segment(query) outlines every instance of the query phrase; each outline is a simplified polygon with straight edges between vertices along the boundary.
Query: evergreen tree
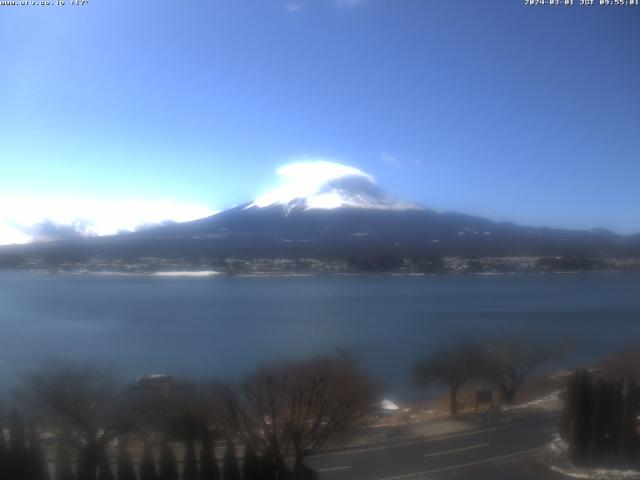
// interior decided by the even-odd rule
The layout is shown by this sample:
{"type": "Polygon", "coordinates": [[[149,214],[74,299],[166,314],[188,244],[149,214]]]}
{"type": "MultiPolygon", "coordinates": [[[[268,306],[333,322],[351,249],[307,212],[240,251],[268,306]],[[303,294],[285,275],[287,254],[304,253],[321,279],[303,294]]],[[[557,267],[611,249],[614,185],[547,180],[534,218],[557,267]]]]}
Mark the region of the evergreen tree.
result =
{"type": "Polygon", "coordinates": [[[50,477],[45,455],[40,438],[35,428],[31,425],[29,429],[29,456],[30,480],[49,480],[50,477]]]}
{"type": "Polygon", "coordinates": [[[595,382],[591,381],[587,372],[580,369],[568,383],[567,397],[560,424],[561,433],[568,442],[570,458],[574,463],[587,462],[598,462],[631,461],[637,458],[639,442],[637,427],[637,419],[640,412],[640,393],[634,380],[628,379],[599,377],[595,382]]]}
{"type": "Polygon", "coordinates": [[[76,474],[77,480],[93,480],[92,476],[95,476],[96,472],[92,472],[86,455],[87,452],[83,449],[79,449],[77,452],[76,463],[76,474]]]}
{"type": "Polygon", "coordinates": [[[577,387],[578,381],[577,372],[568,378],[564,402],[558,428],[560,435],[563,440],[570,443],[573,429],[573,424],[575,417],[575,408],[577,393],[577,387]]]}
{"type": "Polygon", "coordinates": [[[280,456],[276,455],[272,452],[267,451],[263,455],[260,462],[260,470],[259,478],[262,480],[289,480],[293,478],[284,461],[280,456]]]}
{"type": "Polygon", "coordinates": [[[9,456],[8,460],[9,465],[7,478],[14,480],[28,480],[30,471],[29,464],[29,454],[25,437],[24,425],[18,412],[12,411],[9,418],[9,456]]]}
{"type": "Polygon", "coordinates": [[[628,461],[632,460],[636,457],[638,449],[638,436],[636,430],[636,422],[639,412],[639,404],[638,387],[634,379],[629,378],[625,384],[621,412],[621,427],[618,440],[618,454],[620,460],[624,461],[628,461]]]}
{"type": "Polygon", "coordinates": [[[244,456],[242,466],[242,476],[244,480],[260,480],[260,462],[255,450],[249,443],[245,448],[244,456]]]}
{"type": "Polygon", "coordinates": [[[70,460],[69,459],[68,452],[60,440],[59,440],[57,444],[56,453],[56,458],[55,471],[54,476],[55,480],[74,480],[74,477],[70,460]]]}
{"type": "Polygon", "coordinates": [[[155,461],[150,443],[149,442],[145,442],[141,459],[140,464],[140,480],[157,480],[155,461]]]}
{"type": "Polygon", "coordinates": [[[220,480],[221,475],[215,454],[215,448],[212,441],[211,433],[207,429],[203,434],[200,455],[200,465],[199,480],[220,480]]]}
{"type": "Polygon", "coordinates": [[[576,389],[575,393],[573,418],[571,422],[571,426],[569,454],[573,462],[584,462],[588,457],[588,452],[590,440],[592,407],[592,392],[589,375],[586,370],[579,370],[576,374],[576,389]]]}
{"type": "Polygon", "coordinates": [[[118,446],[117,471],[118,480],[137,480],[137,479],[131,456],[127,448],[126,439],[120,439],[118,446]]]}
{"type": "Polygon", "coordinates": [[[112,472],[110,460],[108,455],[106,451],[105,451],[101,458],[99,465],[98,474],[98,480],[115,480],[112,472]]]}
{"type": "Polygon", "coordinates": [[[591,461],[595,460],[598,456],[602,454],[607,435],[610,425],[610,415],[609,408],[610,398],[612,391],[609,385],[605,382],[603,378],[599,378],[592,390],[593,400],[593,413],[591,417],[591,425],[589,438],[588,457],[591,461]]]}
{"type": "Polygon", "coordinates": [[[158,476],[159,480],[179,480],[178,468],[176,458],[173,450],[168,442],[164,441],[161,449],[159,474],[158,476]]]}
{"type": "Polygon", "coordinates": [[[293,480],[291,473],[287,467],[284,460],[280,455],[275,458],[275,470],[278,480],[293,480]]]}
{"type": "Polygon", "coordinates": [[[619,440],[623,429],[621,412],[623,411],[624,396],[624,382],[620,379],[611,379],[609,382],[608,408],[607,413],[607,428],[604,434],[603,449],[602,454],[613,459],[618,456],[619,450],[619,440]]]}
{"type": "Polygon", "coordinates": [[[183,471],[182,480],[198,480],[198,476],[197,459],[193,441],[189,438],[185,444],[184,458],[183,461],[183,471]]]}
{"type": "Polygon", "coordinates": [[[276,463],[274,457],[268,453],[265,453],[260,460],[260,480],[277,480],[278,477],[276,463]]]}
{"type": "Polygon", "coordinates": [[[228,438],[223,461],[223,480],[239,480],[241,478],[236,454],[234,445],[231,439],[228,438]]]}
{"type": "Polygon", "coordinates": [[[90,443],[85,445],[80,449],[78,450],[77,469],[76,476],[78,480],[97,480],[98,470],[102,455],[96,443],[90,443]]]}
{"type": "Polygon", "coordinates": [[[9,466],[8,464],[9,454],[7,445],[4,434],[4,426],[2,422],[2,418],[0,416],[0,478],[4,478],[8,474],[8,470],[9,466]]]}

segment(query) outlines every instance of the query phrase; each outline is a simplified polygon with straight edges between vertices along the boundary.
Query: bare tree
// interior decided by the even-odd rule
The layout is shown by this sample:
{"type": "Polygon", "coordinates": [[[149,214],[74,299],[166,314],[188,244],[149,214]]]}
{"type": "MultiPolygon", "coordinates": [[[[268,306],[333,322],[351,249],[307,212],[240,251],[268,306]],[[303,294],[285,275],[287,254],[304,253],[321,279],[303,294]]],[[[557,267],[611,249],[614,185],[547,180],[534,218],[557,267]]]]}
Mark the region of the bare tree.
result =
{"type": "Polygon", "coordinates": [[[261,368],[237,391],[228,390],[226,396],[226,409],[230,426],[248,445],[263,452],[263,456],[273,461],[276,468],[282,470],[286,456],[294,455],[295,460],[294,470],[297,476],[304,476],[306,469],[304,462],[306,457],[320,451],[337,432],[360,424],[371,411],[378,394],[377,384],[358,368],[353,358],[347,355],[325,355],[299,362],[286,362],[261,368]]]}
{"type": "Polygon", "coordinates": [[[142,414],[139,423],[140,431],[158,432],[168,438],[192,443],[202,438],[203,434],[209,431],[220,415],[220,392],[223,387],[215,382],[182,382],[184,383],[145,387],[132,388],[131,395],[142,414]]]}
{"type": "Polygon", "coordinates": [[[30,374],[26,378],[22,393],[23,399],[40,421],[64,443],[76,449],[78,454],[78,480],[95,480],[99,464],[109,443],[120,434],[126,432],[134,425],[136,416],[128,407],[126,398],[117,387],[111,373],[107,370],[90,366],[52,365],[30,374]]]}
{"type": "Polygon", "coordinates": [[[457,400],[460,389],[468,382],[479,377],[485,370],[485,354],[479,344],[470,340],[462,340],[452,345],[441,348],[428,356],[414,367],[414,378],[418,386],[425,386],[439,384],[448,387],[450,396],[450,411],[452,415],[457,414],[459,409],[457,400]]]}
{"type": "Polygon", "coordinates": [[[596,367],[612,372],[612,373],[624,378],[632,378],[639,382],[640,382],[640,343],[636,341],[628,347],[602,362],[596,365],[596,367]]]}
{"type": "Polygon", "coordinates": [[[534,370],[550,360],[560,352],[560,347],[533,342],[521,337],[512,337],[493,341],[485,349],[487,361],[486,365],[485,376],[500,389],[502,401],[507,404],[513,404],[519,390],[534,370]]]}

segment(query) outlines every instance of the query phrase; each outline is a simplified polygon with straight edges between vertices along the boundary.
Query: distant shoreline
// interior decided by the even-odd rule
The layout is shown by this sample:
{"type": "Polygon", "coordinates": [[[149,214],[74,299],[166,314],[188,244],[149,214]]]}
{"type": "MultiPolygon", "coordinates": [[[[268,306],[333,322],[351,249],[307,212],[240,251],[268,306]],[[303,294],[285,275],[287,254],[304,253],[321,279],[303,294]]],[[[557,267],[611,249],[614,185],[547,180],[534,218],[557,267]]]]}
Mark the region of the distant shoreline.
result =
{"type": "Polygon", "coordinates": [[[549,256],[473,257],[447,256],[413,257],[363,255],[344,258],[202,258],[194,259],[150,257],[128,259],[120,258],[90,258],[82,260],[63,260],[53,261],[47,258],[28,259],[18,264],[0,264],[0,269],[55,273],[111,275],[139,275],[161,277],[201,277],[205,278],[223,276],[350,276],[373,275],[382,276],[481,275],[562,274],[605,272],[640,272],[640,258],[609,258],[578,256],[549,256]]]}
{"type": "Polygon", "coordinates": [[[517,272],[453,272],[431,273],[405,273],[383,272],[345,272],[327,273],[319,272],[297,273],[255,272],[251,273],[229,274],[217,271],[181,271],[147,272],[98,271],[78,270],[15,269],[0,269],[0,274],[4,272],[41,274],[42,275],[60,275],[108,277],[140,277],[173,279],[182,278],[200,279],[223,278],[334,278],[357,277],[391,277],[395,278],[422,277],[492,277],[562,275],[568,276],[614,274],[640,274],[640,271],[602,270],[596,271],[539,271],[517,272]]]}

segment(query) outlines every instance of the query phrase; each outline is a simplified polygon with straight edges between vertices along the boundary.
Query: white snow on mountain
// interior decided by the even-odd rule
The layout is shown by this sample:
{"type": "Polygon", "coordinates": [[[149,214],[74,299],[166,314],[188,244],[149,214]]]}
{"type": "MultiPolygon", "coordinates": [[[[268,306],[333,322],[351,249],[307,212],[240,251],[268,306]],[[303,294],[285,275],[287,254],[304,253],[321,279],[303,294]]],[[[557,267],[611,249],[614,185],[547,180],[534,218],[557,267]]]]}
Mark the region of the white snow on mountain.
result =
{"type": "Polygon", "coordinates": [[[325,160],[316,160],[291,163],[279,168],[276,173],[281,177],[281,184],[273,190],[261,196],[245,208],[256,207],[260,208],[277,205],[281,206],[288,212],[294,209],[308,210],[317,209],[356,208],[382,210],[406,210],[423,209],[419,205],[404,201],[386,193],[378,186],[372,176],[356,168],[349,166],[325,160]]]}

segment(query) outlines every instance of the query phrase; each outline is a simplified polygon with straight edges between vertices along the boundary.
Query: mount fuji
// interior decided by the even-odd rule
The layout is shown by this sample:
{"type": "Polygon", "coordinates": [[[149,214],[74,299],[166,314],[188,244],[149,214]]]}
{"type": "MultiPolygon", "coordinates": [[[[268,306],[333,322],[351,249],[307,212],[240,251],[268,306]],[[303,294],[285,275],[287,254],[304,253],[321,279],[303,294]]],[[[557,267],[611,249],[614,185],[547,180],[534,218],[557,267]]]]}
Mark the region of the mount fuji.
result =
{"type": "Polygon", "coordinates": [[[277,171],[284,180],[281,185],[249,202],[199,220],[162,226],[143,231],[107,236],[0,248],[0,260],[52,256],[84,260],[88,258],[131,259],[146,257],[177,259],[210,258],[330,258],[343,259],[360,255],[408,257],[447,256],[640,256],[640,236],[623,236],[601,229],[584,231],[520,226],[457,213],[442,213],[396,197],[382,190],[371,176],[355,168],[330,162],[302,162],[288,165],[277,171]]]}

